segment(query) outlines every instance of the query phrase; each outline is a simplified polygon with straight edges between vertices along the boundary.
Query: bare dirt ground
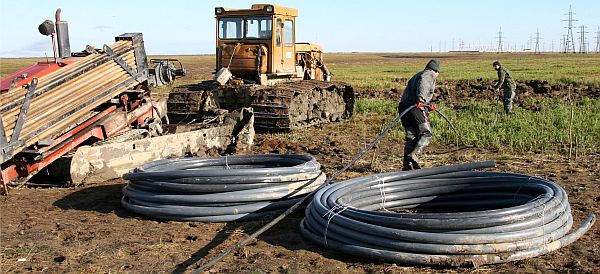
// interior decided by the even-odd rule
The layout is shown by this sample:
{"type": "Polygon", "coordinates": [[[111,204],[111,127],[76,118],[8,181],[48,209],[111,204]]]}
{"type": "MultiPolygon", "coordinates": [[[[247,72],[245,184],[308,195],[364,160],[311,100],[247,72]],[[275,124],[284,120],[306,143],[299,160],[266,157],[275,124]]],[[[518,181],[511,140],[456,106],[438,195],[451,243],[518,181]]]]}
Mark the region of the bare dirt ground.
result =
{"type": "MultiPolygon", "coordinates": [[[[552,85],[545,81],[532,80],[523,82],[517,80],[517,86],[515,90],[516,95],[514,103],[518,106],[525,107],[525,98],[530,99],[552,98],[566,101],[575,100],[579,100],[583,98],[600,98],[600,87],[578,84],[556,84],[552,85]]],[[[495,82],[481,79],[476,81],[470,80],[452,80],[442,81],[436,84],[436,90],[434,94],[434,100],[442,101],[452,105],[468,99],[480,100],[481,99],[494,99],[494,89],[492,88],[495,82]]],[[[396,88],[387,90],[365,89],[358,89],[356,92],[358,98],[384,98],[398,100],[403,91],[396,88]]],[[[409,79],[403,78],[397,78],[392,81],[403,87],[405,87],[409,79]]],[[[495,95],[500,96],[503,91],[495,95]]]]}
{"type": "MultiPolygon", "coordinates": [[[[223,250],[263,225],[268,220],[243,223],[164,222],[129,213],[120,206],[121,189],[127,183],[121,179],[101,183],[69,188],[31,188],[13,189],[8,196],[0,196],[0,273],[179,273],[189,271],[201,265],[223,250]]],[[[297,229],[304,213],[296,212],[246,246],[228,256],[207,272],[218,273],[417,273],[545,273],[549,272],[600,273],[600,225],[596,225],[578,241],[571,245],[546,255],[517,262],[474,268],[441,268],[419,267],[371,261],[328,250],[304,240],[297,229]]],[[[563,155],[515,154],[509,151],[492,151],[474,148],[455,151],[434,142],[422,158],[430,166],[481,160],[496,160],[498,166],[494,170],[516,172],[548,178],[560,184],[568,194],[577,227],[589,212],[600,213],[600,154],[586,155],[568,161],[563,155]]],[[[376,116],[357,116],[350,121],[297,131],[290,134],[258,134],[254,150],[245,153],[301,153],[315,156],[330,176],[377,135],[380,125],[389,123],[376,116]]],[[[377,172],[400,170],[403,141],[388,135],[377,148],[339,178],[345,179],[377,172]]],[[[491,83],[482,80],[440,83],[437,93],[449,100],[453,98],[477,98],[491,94],[480,90],[487,90],[491,83]]],[[[521,83],[518,91],[545,96],[564,96],[564,87],[521,83]]],[[[212,61],[189,69],[185,80],[190,83],[209,78],[212,70],[212,61]]],[[[363,97],[384,97],[396,100],[402,91],[357,90],[357,95],[363,97]]],[[[574,87],[581,96],[599,97],[598,87],[574,87]]],[[[405,79],[397,79],[400,87],[405,79]]]]}
{"type": "MultiPolygon", "coordinates": [[[[114,180],[102,183],[73,188],[28,188],[11,190],[10,196],[0,197],[1,227],[1,256],[0,272],[9,273],[44,272],[49,273],[178,273],[195,268],[249,233],[259,228],[265,222],[227,223],[163,222],[128,213],[120,206],[121,190],[126,181],[114,180]]],[[[276,272],[283,273],[323,273],[476,272],[523,272],[527,273],[566,272],[599,273],[600,226],[596,225],[581,239],[567,247],[543,256],[518,262],[476,268],[441,268],[417,267],[370,261],[327,250],[304,240],[297,230],[303,214],[299,212],[289,217],[251,243],[227,257],[208,272],[245,273],[276,272]]],[[[600,181],[600,155],[590,155],[568,162],[558,156],[522,155],[473,149],[450,152],[441,146],[433,146],[424,158],[428,166],[436,166],[457,161],[496,160],[498,164],[496,170],[518,172],[550,178],[565,188],[569,196],[577,226],[589,212],[599,212],[600,193],[597,186],[600,181]]],[[[360,128],[361,123],[383,123],[379,117],[364,116],[342,124],[330,124],[320,128],[313,128],[290,134],[269,134],[257,136],[257,144],[251,153],[307,153],[315,156],[329,175],[339,168],[376,135],[375,129],[360,128]]],[[[402,141],[389,137],[376,147],[375,156],[371,153],[342,176],[348,178],[369,173],[399,170],[402,141]]]]}

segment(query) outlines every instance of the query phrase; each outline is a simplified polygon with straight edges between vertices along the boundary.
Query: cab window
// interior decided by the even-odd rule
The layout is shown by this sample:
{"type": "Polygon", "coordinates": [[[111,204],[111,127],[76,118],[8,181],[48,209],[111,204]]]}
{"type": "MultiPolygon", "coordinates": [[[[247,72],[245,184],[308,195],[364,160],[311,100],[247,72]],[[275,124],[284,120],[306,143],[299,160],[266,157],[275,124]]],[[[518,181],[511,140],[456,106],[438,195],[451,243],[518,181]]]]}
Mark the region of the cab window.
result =
{"type": "Polygon", "coordinates": [[[267,39],[271,38],[272,26],[272,21],[270,17],[249,17],[247,20],[247,25],[246,38],[255,39],[267,39]]]}
{"type": "Polygon", "coordinates": [[[293,21],[291,20],[285,20],[284,25],[284,42],[286,46],[292,46],[294,42],[293,39],[293,21]]]}
{"type": "Polygon", "coordinates": [[[243,26],[244,18],[240,17],[228,17],[219,19],[219,39],[239,39],[243,38],[243,26]]]}
{"type": "Polygon", "coordinates": [[[281,19],[277,19],[276,30],[276,46],[279,47],[281,46],[282,39],[281,35],[282,33],[281,31],[282,21],[281,19]]]}

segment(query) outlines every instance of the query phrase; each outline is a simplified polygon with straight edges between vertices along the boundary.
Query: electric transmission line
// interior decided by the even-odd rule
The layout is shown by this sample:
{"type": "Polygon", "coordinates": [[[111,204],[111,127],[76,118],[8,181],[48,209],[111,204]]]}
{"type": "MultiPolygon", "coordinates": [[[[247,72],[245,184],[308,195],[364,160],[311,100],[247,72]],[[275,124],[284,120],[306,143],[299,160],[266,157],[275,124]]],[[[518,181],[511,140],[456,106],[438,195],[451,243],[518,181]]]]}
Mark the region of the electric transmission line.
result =
{"type": "Polygon", "coordinates": [[[579,39],[580,46],[579,49],[579,53],[587,53],[587,49],[586,45],[587,43],[585,35],[585,33],[589,33],[585,31],[586,26],[585,25],[581,25],[580,27],[580,31],[578,33],[580,34],[579,39]]]}
{"type": "Polygon", "coordinates": [[[566,52],[565,48],[564,47],[565,45],[566,35],[561,35],[560,44],[560,48],[559,52],[564,52],[562,53],[566,52]]]}
{"type": "Polygon", "coordinates": [[[596,44],[595,51],[596,53],[600,53],[600,27],[598,27],[598,30],[597,30],[595,38],[596,38],[596,44]]]}
{"type": "Polygon", "coordinates": [[[534,37],[535,41],[535,47],[534,51],[536,54],[540,53],[539,47],[539,43],[540,37],[539,29],[537,29],[534,37]]]}
{"type": "Polygon", "coordinates": [[[573,36],[573,22],[578,20],[573,19],[573,15],[576,14],[572,12],[571,5],[569,8],[569,12],[564,15],[568,15],[568,19],[562,20],[564,21],[568,21],[567,32],[564,43],[563,49],[563,53],[567,53],[570,52],[575,53],[575,48],[573,36]]]}
{"type": "Polygon", "coordinates": [[[503,51],[503,44],[502,37],[503,39],[502,34],[501,27],[500,27],[497,38],[498,39],[497,52],[498,53],[502,53],[503,51]]]}

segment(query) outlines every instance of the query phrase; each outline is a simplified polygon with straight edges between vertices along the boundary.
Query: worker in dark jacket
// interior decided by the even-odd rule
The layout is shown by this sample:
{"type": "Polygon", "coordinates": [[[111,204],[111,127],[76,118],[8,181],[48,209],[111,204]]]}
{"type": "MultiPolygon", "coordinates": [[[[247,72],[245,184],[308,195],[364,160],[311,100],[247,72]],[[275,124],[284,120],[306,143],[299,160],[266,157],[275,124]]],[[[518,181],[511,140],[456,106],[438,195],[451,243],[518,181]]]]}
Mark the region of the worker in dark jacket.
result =
{"type": "Polygon", "coordinates": [[[500,61],[493,61],[493,68],[497,71],[498,77],[498,82],[496,86],[493,87],[498,91],[501,87],[504,91],[503,98],[504,109],[507,114],[512,113],[512,108],[513,102],[515,95],[515,89],[516,85],[514,80],[512,78],[509,71],[501,65],[500,61]]]}
{"type": "Polygon", "coordinates": [[[434,59],[429,61],[424,70],[414,75],[409,81],[402,95],[398,108],[399,113],[403,112],[411,106],[416,106],[411,109],[401,118],[402,124],[406,132],[406,140],[404,149],[403,166],[403,170],[421,169],[417,156],[430,143],[432,136],[429,120],[425,108],[431,111],[435,110],[435,105],[430,104],[435,88],[436,79],[440,72],[440,62],[434,59]]]}

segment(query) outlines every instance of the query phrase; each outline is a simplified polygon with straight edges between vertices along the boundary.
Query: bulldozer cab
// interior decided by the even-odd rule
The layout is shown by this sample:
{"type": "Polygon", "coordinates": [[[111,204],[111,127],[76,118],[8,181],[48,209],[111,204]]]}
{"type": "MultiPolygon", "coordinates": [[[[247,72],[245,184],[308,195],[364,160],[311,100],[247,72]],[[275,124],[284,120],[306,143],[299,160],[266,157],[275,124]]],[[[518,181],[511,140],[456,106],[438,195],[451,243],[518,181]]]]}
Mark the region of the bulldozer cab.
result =
{"type": "Polygon", "coordinates": [[[255,4],[249,9],[234,9],[219,7],[215,8],[217,33],[216,42],[216,72],[223,68],[229,68],[234,77],[256,81],[262,84],[274,79],[283,79],[302,78],[305,70],[300,66],[296,50],[295,35],[295,19],[298,13],[296,9],[264,4],[255,4]]]}

